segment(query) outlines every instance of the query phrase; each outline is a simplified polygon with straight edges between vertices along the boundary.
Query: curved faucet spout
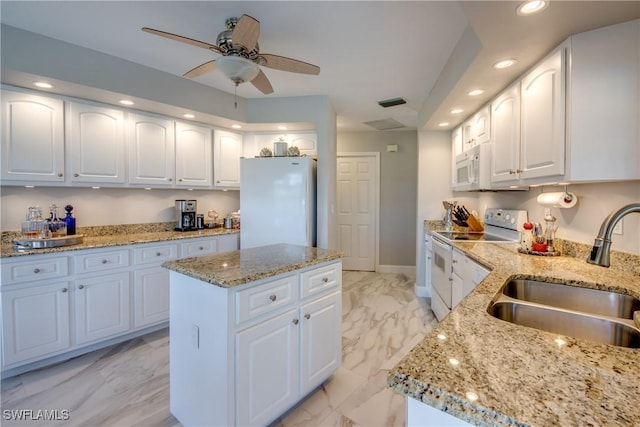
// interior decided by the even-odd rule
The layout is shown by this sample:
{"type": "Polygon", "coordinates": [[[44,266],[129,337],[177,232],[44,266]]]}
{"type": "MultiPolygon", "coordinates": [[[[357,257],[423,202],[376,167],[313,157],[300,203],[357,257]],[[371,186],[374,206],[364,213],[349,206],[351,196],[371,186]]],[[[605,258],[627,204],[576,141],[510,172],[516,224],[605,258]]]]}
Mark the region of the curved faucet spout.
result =
{"type": "Polygon", "coordinates": [[[633,203],[626,205],[608,215],[601,225],[599,232],[596,238],[591,252],[587,260],[588,263],[608,267],[610,266],[610,257],[611,237],[615,226],[623,217],[630,213],[640,213],[640,203],[633,203]]]}

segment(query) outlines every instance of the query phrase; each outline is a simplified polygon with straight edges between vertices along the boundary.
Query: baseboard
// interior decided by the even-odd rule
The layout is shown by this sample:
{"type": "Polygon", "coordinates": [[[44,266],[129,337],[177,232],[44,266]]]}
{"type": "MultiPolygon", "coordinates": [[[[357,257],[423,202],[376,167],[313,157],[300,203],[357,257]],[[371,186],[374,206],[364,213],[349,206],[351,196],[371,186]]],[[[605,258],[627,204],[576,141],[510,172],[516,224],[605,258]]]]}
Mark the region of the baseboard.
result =
{"type": "Polygon", "coordinates": [[[378,265],[376,272],[382,273],[403,274],[409,276],[415,276],[416,272],[416,266],[408,266],[386,265],[378,265]]]}

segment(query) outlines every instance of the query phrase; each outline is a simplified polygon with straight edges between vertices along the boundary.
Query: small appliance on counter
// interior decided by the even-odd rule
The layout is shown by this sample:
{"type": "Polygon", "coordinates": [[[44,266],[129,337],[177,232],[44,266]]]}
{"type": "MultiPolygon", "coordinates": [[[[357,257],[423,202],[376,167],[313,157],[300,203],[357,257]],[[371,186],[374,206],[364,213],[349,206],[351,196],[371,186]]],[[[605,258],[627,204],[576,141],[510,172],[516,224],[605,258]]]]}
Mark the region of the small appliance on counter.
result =
{"type": "Polygon", "coordinates": [[[190,231],[197,230],[196,216],[197,208],[197,200],[175,200],[175,208],[176,218],[175,231],[190,231]]]}

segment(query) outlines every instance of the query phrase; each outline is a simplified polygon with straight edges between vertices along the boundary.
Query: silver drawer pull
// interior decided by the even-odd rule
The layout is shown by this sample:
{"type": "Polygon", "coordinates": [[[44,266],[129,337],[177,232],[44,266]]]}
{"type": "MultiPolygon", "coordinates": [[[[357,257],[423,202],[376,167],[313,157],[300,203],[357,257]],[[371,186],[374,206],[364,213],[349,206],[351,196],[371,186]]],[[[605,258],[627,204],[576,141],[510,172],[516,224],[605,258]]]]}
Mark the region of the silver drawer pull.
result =
{"type": "Polygon", "coordinates": [[[81,290],[84,289],[84,285],[79,285],[78,288],[79,289],[81,290]]]}
{"type": "Polygon", "coordinates": [[[159,251],[158,253],[157,251],[156,256],[161,256],[162,255],[159,251]]]}
{"type": "Polygon", "coordinates": [[[272,302],[275,301],[276,301],[277,297],[276,295],[273,295],[269,296],[269,298],[272,302]]]}
{"type": "Polygon", "coordinates": [[[300,322],[299,321],[296,317],[296,319],[292,319],[294,320],[292,321],[294,325],[296,325],[300,322]]]}
{"type": "Polygon", "coordinates": [[[100,262],[103,264],[107,264],[108,262],[108,260],[106,259],[104,259],[100,262]]]}
{"type": "Polygon", "coordinates": [[[322,282],[327,283],[328,283],[329,279],[330,278],[324,277],[322,278],[322,282]]]}
{"type": "Polygon", "coordinates": [[[307,320],[311,318],[309,317],[311,317],[309,313],[306,313],[304,317],[306,318],[304,319],[308,319],[307,320]]]}
{"type": "Polygon", "coordinates": [[[34,274],[37,274],[41,272],[42,271],[38,268],[35,268],[33,271],[34,274]]]}
{"type": "Polygon", "coordinates": [[[199,249],[201,251],[205,249],[204,247],[200,246],[199,249]]]}
{"type": "Polygon", "coordinates": [[[62,293],[65,293],[69,290],[67,288],[62,288],[62,293]]]}

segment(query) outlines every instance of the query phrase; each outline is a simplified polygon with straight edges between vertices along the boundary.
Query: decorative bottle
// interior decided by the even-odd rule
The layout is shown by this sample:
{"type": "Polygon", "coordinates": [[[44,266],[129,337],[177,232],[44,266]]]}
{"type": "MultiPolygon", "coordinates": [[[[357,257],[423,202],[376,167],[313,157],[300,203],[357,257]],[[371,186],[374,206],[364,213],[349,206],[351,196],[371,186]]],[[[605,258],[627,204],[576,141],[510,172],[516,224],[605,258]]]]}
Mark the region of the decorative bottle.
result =
{"type": "Polygon", "coordinates": [[[57,206],[54,204],[50,205],[51,217],[49,224],[49,228],[51,231],[53,237],[61,237],[67,235],[66,224],[63,220],[59,219],[57,210],[57,206]]]}
{"type": "Polygon", "coordinates": [[[76,233],[76,220],[72,215],[73,206],[69,204],[65,206],[66,215],[64,219],[65,224],[66,222],[67,231],[67,235],[75,235],[76,233]]]}

